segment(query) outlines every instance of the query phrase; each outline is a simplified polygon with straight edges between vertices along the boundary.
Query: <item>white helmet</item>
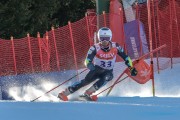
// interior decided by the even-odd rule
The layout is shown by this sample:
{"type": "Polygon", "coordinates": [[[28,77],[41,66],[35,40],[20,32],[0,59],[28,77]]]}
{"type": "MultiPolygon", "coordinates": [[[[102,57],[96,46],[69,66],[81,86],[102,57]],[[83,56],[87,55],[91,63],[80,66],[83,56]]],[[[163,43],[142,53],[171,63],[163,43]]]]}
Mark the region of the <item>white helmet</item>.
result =
{"type": "Polygon", "coordinates": [[[103,28],[100,28],[97,34],[97,35],[99,42],[106,40],[107,41],[111,41],[112,37],[112,32],[109,28],[105,27],[101,27],[103,28]]]}

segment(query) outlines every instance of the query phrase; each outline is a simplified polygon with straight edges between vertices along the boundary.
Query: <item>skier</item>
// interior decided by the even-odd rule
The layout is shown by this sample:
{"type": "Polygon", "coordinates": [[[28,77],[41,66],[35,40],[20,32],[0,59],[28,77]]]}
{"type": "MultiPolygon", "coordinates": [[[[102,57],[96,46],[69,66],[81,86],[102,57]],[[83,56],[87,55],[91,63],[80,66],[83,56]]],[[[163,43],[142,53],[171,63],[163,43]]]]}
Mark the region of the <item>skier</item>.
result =
{"type": "Polygon", "coordinates": [[[68,101],[68,97],[67,96],[73,93],[79,89],[89,84],[97,79],[99,80],[93,84],[90,88],[86,90],[82,96],[86,98],[88,100],[93,100],[93,98],[91,98],[92,93],[96,92],[99,89],[107,83],[113,79],[113,68],[116,60],[116,56],[117,54],[121,57],[122,57],[129,69],[132,76],[136,76],[137,74],[137,70],[133,67],[132,62],[129,56],[126,55],[122,47],[118,45],[119,44],[111,41],[112,37],[112,32],[109,28],[105,27],[101,28],[100,28],[97,34],[98,39],[99,41],[100,42],[96,44],[92,46],[91,46],[87,54],[87,56],[85,60],[85,66],[90,70],[83,80],[75,82],[74,84],[65,89],[65,91],[63,91],[58,94],[58,98],[59,98],[64,101],[68,101]]]}

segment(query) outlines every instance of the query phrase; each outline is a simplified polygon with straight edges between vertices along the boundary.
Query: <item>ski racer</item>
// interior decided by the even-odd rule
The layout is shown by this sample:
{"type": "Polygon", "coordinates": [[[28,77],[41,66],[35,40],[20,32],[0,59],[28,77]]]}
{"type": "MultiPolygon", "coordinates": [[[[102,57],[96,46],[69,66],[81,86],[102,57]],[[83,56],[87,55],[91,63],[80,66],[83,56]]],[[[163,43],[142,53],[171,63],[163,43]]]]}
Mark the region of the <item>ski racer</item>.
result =
{"type": "Polygon", "coordinates": [[[91,98],[92,93],[96,92],[98,90],[108,82],[112,80],[113,78],[113,68],[115,64],[117,53],[125,62],[125,63],[129,69],[132,76],[136,76],[137,74],[137,70],[133,67],[132,62],[129,56],[125,54],[125,53],[122,47],[117,43],[111,41],[112,37],[112,32],[109,28],[105,27],[101,27],[103,28],[100,28],[97,34],[97,36],[99,41],[100,42],[91,46],[87,54],[87,56],[85,60],[85,64],[88,69],[90,70],[86,76],[85,77],[85,78],[80,81],[75,82],[75,83],[68,87],[63,91],[58,94],[58,98],[60,98],[60,100],[67,101],[68,101],[68,95],[72,94],[73,93],[79,89],[87,85],[96,80],[97,80],[92,86],[85,91],[83,95],[86,99],[91,100],[93,100],[93,98],[91,98]]]}

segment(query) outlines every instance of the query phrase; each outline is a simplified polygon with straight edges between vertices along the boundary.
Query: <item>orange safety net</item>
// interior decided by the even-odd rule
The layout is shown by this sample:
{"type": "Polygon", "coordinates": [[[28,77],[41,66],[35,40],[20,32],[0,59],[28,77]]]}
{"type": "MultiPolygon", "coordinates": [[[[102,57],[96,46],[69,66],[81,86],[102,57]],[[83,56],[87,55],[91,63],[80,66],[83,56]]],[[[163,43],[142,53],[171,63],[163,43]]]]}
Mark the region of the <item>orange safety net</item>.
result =
{"type": "MultiPolygon", "coordinates": [[[[96,14],[91,11],[87,16],[77,22],[71,23],[65,26],[54,29],[45,33],[42,38],[38,34],[37,38],[27,36],[27,37],[20,39],[16,39],[6,40],[0,39],[0,65],[0,76],[20,74],[28,73],[41,72],[61,71],[70,70],[78,70],[85,67],[84,65],[84,61],[87,52],[90,46],[94,43],[98,42],[95,34],[98,28],[106,26],[111,28],[111,17],[115,14],[113,13],[105,13],[101,15],[96,16],[96,14]]],[[[159,1],[153,0],[155,1],[151,1],[151,20],[152,42],[152,50],[166,43],[167,47],[153,54],[154,64],[155,70],[161,70],[180,62],[180,2],[177,0],[167,0],[159,1]]],[[[148,8],[146,4],[140,4],[133,7],[135,16],[137,21],[138,20],[143,24],[146,38],[147,38],[148,49],[150,50],[150,44],[148,14],[148,8]]],[[[123,13],[123,20],[118,20],[122,22],[127,23],[128,19],[127,19],[125,14],[123,13]]],[[[119,71],[123,69],[122,65],[115,70],[119,71]]],[[[118,31],[113,31],[114,36],[118,35],[118,31]]],[[[125,46],[121,45],[123,47],[128,51],[129,50],[125,48],[129,45],[126,44],[125,46]]],[[[120,44],[123,42],[116,40],[112,39],[120,44]]],[[[114,13],[117,15],[122,16],[121,14],[114,13]]],[[[120,29],[124,29],[122,24],[120,29]]],[[[119,38],[119,40],[123,40],[123,38],[119,38]]],[[[121,11],[125,12],[125,10],[121,11]]]]}
{"type": "MultiPolygon", "coordinates": [[[[180,2],[175,0],[165,0],[161,1],[151,1],[151,9],[150,7],[151,15],[151,21],[152,41],[152,48],[154,49],[162,45],[166,44],[168,46],[167,47],[154,54],[154,58],[156,58],[155,62],[154,63],[155,70],[159,70],[164,69],[170,66],[172,67],[173,65],[173,63],[177,63],[180,62],[180,58],[179,60],[180,54],[180,36],[179,38],[180,33],[179,29],[180,23],[180,14],[178,14],[180,8],[179,3],[180,5],[180,2]]],[[[149,48],[150,48],[149,34],[148,13],[147,5],[145,4],[141,4],[143,5],[139,5],[135,8],[138,8],[138,16],[139,20],[143,23],[145,27],[145,31],[148,42],[149,48]]]]}

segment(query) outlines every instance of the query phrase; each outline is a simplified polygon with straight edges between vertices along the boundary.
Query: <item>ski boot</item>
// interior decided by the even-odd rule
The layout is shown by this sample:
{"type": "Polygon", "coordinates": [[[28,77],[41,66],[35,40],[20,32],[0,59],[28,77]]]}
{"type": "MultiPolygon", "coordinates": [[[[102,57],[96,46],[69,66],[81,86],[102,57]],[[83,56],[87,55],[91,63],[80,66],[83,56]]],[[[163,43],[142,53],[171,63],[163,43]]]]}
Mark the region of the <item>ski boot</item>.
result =
{"type": "Polygon", "coordinates": [[[68,97],[66,97],[70,94],[71,94],[68,88],[66,90],[61,92],[61,93],[58,94],[58,98],[60,98],[60,100],[64,101],[68,101],[68,97]]]}
{"type": "Polygon", "coordinates": [[[80,98],[85,100],[86,101],[97,101],[97,99],[98,99],[96,95],[92,95],[92,93],[93,93],[97,90],[93,87],[95,86],[91,86],[88,90],[87,89],[83,95],[80,95],[80,98]]]}

